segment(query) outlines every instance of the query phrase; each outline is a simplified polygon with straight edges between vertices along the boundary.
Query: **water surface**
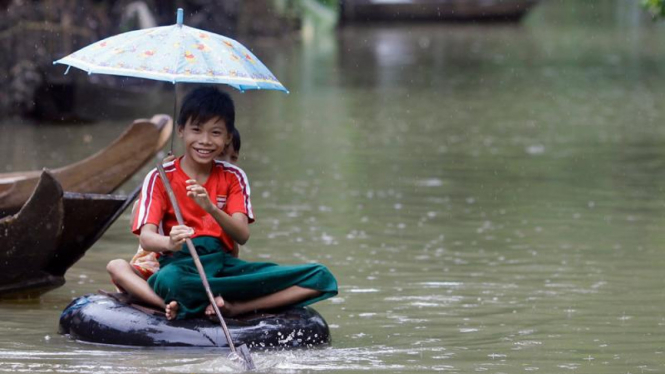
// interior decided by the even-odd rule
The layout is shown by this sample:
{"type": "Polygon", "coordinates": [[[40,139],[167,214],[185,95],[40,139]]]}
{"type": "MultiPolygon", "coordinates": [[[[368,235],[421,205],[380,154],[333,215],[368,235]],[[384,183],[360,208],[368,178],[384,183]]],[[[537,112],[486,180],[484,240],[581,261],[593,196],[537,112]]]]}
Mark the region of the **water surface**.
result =
{"type": "MultiPolygon", "coordinates": [[[[542,2],[520,26],[411,24],[349,27],[334,35],[271,43],[256,41],[256,53],[292,92],[288,95],[272,92],[234,93],[243,141],[240,164],[249,175],[257,221],[241,257],[285,263],[320,262],[330,267],[340,282],[340,296],[315,305],[331,326],[333,346],[313,351],[255,353],[260,372],[297,373],[320,371],[351,372],[638,373],[665,371],[664,217],[665,199],[660,178],[665,168],[664,94],[665,28],[646,19],[636,3],[616,0],[587,2],[570,0],[542,2]]],[[[66,285],[35,300],[0,302],[0,372],[232,372],[238,367],[216,351],[135,349],[86,345],[56,334],[59,313],[74,296],[111,287],[103,267],[111,258],[129,258],[137,246],[125,214],[68,274],[66,285]]],[[[72,126],[2,122],[0,148],[8,170],[58,166],[91,154],[119,134],[128,121],[110,117],[98,123],[72,126]]],[[[162,99],[146,101],[142,111],[134,108],[131,115],[149,116],[157,111],[171,113],[171,95],[167,91],[162,99]]],[[[114,113],[101,103],[89,106],[90,113],[114,113]]],[[[127,191],[141,180],[139,174],[123,188],[127,191]]]]}

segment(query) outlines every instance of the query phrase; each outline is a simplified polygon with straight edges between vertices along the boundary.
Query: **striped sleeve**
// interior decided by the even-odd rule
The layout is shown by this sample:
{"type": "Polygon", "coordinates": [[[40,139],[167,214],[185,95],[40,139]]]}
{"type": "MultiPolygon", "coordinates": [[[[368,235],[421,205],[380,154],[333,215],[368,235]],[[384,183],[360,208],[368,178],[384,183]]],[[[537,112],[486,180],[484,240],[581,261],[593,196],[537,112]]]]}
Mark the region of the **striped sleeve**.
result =
{"type": "Polygon", "coordinates": [[[132,232],[138,235],[145,224],[153,224],[159,227],[167,207],[164,203],[165,190],[159,176],[157,169],[152,169],[147,175],[144,180],[137,208],[134,214],[132,228],[132,232]]]}
{"type": "Polygon", "coordinates": [[[233,164],[226,162],[220,162],[220,163],[225,174],[226,180],[230,183],[229,194],[227,198],[225,210],[230,215],[238,212],[247,215],[249,223],[253,223],[255,219],[250,197],[251,191],[248,179],[243,170],[233,164]]]}

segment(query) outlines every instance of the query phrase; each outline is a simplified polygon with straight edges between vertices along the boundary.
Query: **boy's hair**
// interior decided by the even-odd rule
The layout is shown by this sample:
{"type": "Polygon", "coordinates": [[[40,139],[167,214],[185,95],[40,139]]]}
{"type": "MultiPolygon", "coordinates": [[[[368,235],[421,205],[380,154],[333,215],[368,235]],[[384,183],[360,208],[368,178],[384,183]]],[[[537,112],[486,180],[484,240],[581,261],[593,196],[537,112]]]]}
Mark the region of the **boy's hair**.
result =
{"type": "Polygon", "coordinates": [[[225,93],[214,87],[210,86],[201,86],[188,93],[182,103],[177,123],[179,127],[183,127],[190,118],[193,124],[202,124],[216,117],[222,118],[230,135],[234,130],[235,113],[234,104],[229,94],[225,93]]]}
{"type": "Polygon", "coordinates": [[[236,127],[232,131],[232,145],[234,150],[239,153],[240,152],[241,144],[241,140],[239,132],[236,127]]]}

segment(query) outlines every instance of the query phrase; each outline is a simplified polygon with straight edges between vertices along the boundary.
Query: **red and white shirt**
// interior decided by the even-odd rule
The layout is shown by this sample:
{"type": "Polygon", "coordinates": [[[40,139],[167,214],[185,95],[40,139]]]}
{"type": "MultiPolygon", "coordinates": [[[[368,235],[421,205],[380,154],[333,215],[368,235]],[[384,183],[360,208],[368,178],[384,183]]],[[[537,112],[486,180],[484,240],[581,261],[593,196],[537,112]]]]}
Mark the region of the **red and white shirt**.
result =
{"type": "MultiPolygon", "coordinates": [[[[247,215],[249,223],[255,222],[250,199],[250,188],[248,180],[244,172],[236,166],[226,162],[216,160],[207,182],[203,185],[212,201],[220,209],[230,215],[238,212],[247,215]]],[[[212,216],[199,207],[193,199],[187,196],[186,181],[191,179],[180,167],[180,158],[163,165],[180,207],[185,225],[194,229],[194,234],[192,238],[202,236],[218,237],[229,251],[233,248],[233,239],[226,234],[212,216]]],[[[162,229],[167,236],[172,227],[178,224],[175,213],[156,168],[149,172],[144,181],[138,206],[134,215],[132,230],[137,236],[144,224],[153,224],[162,229]]]]}

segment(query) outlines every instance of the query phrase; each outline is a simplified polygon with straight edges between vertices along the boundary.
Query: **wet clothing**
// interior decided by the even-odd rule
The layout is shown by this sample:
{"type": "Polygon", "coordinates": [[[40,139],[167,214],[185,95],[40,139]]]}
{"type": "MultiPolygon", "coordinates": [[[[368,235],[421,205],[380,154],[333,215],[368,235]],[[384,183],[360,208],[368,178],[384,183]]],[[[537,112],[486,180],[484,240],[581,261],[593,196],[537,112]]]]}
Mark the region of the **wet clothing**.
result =
{"type": "MultiPolygon", "coordinates": [[[[337,281],[325,266],[318,264],[308,264],[288,266],[262,262],[249,262],[235,258],[224,249],[221,240],[211,237],[198,237],[193,240],[214,296],[221,295],[225,300],[234,301],[249,300],[269,295],[293,286],[298,286],[323,292],[317,297],[306,300],[296,305],[303,306],[337,295],[337,281]]],[[[202,314],[210,303],[193,260],[186,245],[180,251],[162,255],[159,259],[161,270],[148,279],[148,283],[167,303],[174,300],[179,303],[177,319],[186,318],[202,314]]]]}
{"type": "Polygon", "coordinates": [[[137,270],[141,277],[147,280],[150,276],[159,271],[160,267],[158,260],[160,253],[147,251],[140,246],[139,245],[137,252],[130,261],[129,263],[133,268],[137,270]]]}
{"type": "MultiPolygon", "coordinates": [[[[217,207],[230,215],[237,213],[245,214],[250,224],[254,221],[254,217],[250,199],[250,189],[248,180],[243,170],[227,162],[216,160],[206,183],[202,185],[206,190],[211,200],[216,203],[217,207]]],[[[223,242],[225,248],[233,248],[233,239],[225,233],[212,216],[206,212],[192,199],[187,196],[186,181],[192,179],[181,169],[180,158],[163,165],[164,169],[180,206],[183,217],[184,225],[195,229],[192,237],[205,236],[219,237],[223,242]]],[[[153,224],[168,234],[173,226],[178,225],[174,210],[157,170],[153,169],[144,180],[138,207],[134,215],[132,230],[137,236],[144,224],[153,224]]]]}

